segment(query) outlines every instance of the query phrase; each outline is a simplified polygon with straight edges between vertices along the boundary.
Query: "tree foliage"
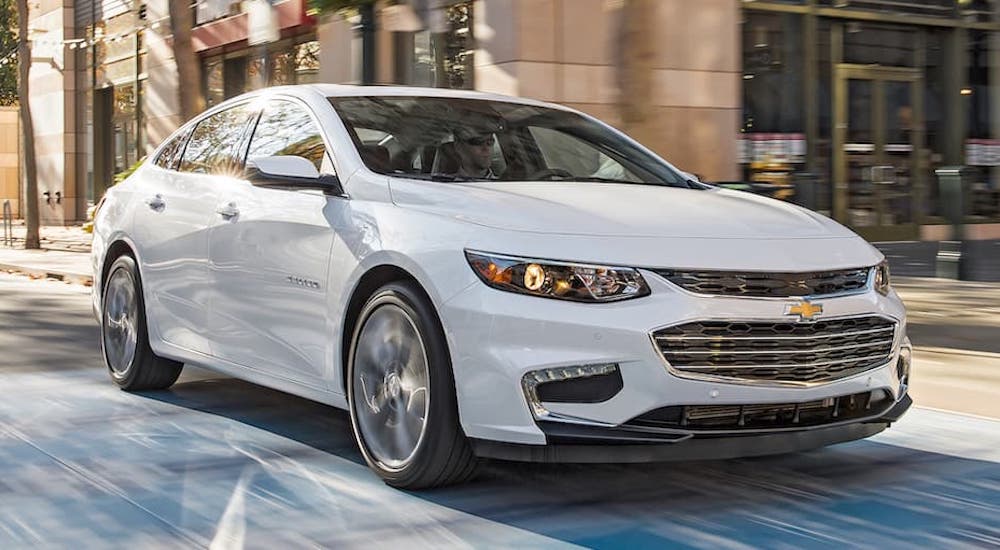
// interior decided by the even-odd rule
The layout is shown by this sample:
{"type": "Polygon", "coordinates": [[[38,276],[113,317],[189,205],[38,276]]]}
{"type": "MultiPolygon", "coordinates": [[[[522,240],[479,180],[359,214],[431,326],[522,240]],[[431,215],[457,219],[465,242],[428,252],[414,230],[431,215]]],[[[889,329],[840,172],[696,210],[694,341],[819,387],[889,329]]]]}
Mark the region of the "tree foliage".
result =
{"type": "MultiPolygon", "coordinates": [[[[17,38],[16,34],[17,22],[17,11],[13,0],[0,0],[0,56],[6,56],[12,54],[17,49],[17,38]]],[[[14,62],[16,58],[11,56],[6,63],[0,65],[0,105],[5,106],[16,105],[18,96],[17,79],[18,64],[14,62]]]]}
{"type": "Polygon", "coordinates": [[[334,13],[346,10],[356,10],[366,5],[374,4],[376,0],[308,0],[309,9],[316,11],[321,14],[334,13]]]}

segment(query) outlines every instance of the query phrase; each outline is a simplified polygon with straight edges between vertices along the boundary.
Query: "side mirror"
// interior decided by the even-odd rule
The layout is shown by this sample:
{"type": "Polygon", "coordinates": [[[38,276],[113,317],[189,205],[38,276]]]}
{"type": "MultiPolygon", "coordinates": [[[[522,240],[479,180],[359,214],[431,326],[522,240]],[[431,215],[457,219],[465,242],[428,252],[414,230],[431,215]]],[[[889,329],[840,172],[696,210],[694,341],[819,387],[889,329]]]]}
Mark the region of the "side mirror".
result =
{"type": "Polygon", "coordinates": [[[255,186],[294,190],[303,189],[318,189],[329,195],[343,195],[343,190],[338,178],[332,175],[321,175],[311,161],[299,156],[271,156],[251,158],[246,163],[245,178],[255,186]]]}

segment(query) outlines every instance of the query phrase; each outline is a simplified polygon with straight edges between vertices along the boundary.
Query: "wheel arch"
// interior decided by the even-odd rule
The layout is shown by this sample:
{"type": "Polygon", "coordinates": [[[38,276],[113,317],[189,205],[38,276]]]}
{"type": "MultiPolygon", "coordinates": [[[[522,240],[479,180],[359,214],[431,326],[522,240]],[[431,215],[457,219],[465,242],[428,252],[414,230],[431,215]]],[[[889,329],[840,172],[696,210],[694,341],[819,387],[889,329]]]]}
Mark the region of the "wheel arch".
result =
{"type": "Polygon", "coordinates": [[[134,248],[131,243],[123,238],[117,238],[108,247],[104,255],[100,276],[100,280],[96,282],[100,285],[98,294],[103,298],[104,292],[104,288],[108,273],[113,263],[120,257],[124,255],[130,256],[136,263],[138,270],[139,261],[134,248]]]}
{"type": "Polygon", "coordinates": [[[347,388],[348,362],[353,335],[361,312],[365,304],[378,289],[390,283],[397,282],[412,282],[432,306],[435,316],[434,322],[443,329],[442,323],[434,301],[430,294],[418,278],[409,271],[395,264],[383,263],[368,269],[358,280],[347,303],[341,332],[340,359],[341,366],[339,379],[342,390],[346,396],[347,388]]]}

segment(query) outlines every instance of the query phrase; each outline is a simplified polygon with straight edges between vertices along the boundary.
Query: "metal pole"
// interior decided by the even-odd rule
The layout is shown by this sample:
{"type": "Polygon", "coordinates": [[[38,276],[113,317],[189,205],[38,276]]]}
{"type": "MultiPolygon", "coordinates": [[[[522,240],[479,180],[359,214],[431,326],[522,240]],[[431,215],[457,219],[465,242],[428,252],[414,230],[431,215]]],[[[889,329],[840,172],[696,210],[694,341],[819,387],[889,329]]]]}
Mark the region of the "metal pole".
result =
{"type": "Polygon", "coordinates": [[[10,200],[5,200],[3,204],[3,238],[5,246],[9,247],[13,247],[12,215],[12,209],[10,200]]]}
{"type": "Polygon", "coordinates": [[[367,85],[374,84],[376,79],[375,72],[376,39],[375,32],[375,7],[373,2],[364,3],[360,8],[362,43],[362,84],[367,85]]]}
{"type": "Polygon", "coordinates": [[[939,248],[936,258],[936,273],[939,278],[945,278],[963,280],[968,278],[967,268],[968,258],[964,257],[963,253],[965,233],[964,228],[963,188],[962,175],[963,166],[949,166],[935,170],[939,180],[940,201],[946,218],[951,224],[953,229],[951,240],[943,241],[939,244],[939,248]]]}

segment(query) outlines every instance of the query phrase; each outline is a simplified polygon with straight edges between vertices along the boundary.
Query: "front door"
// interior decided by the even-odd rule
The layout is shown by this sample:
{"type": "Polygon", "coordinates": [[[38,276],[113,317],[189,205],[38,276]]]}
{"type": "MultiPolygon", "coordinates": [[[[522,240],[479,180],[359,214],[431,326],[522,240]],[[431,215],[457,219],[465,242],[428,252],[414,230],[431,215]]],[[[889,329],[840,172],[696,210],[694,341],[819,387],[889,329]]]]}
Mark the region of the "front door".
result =
{"type": "MultiPolygon", "coordinates": [[[[214,354],[225,361],[308,386],[324,390],[334,336],[328,323],[327,286],[331,254],[335,233],[333,227],[346,203],[330,199],[318,191],[301,191],[255,187],[248,182],[234,179],[221,189],[219,208],[209,238],[209,252],[213,286],[209,319],[214,354]]],[[[264,107],[248,145],[247,158],[291,155],[304,157],[313,162],[320,172],[334,173],[319,126],[303,105],[284,100],[271,100],[264,107]]]]}
{"type": "Polygon", "coordinates": [[[919,236],[918,206],[923,187],[923,173],[920,167],[920,151],[923,145],[922,72],[917,69],[861,65],[842,64],[837,66],[835,76],[834,188],[834,213],[837,220],[846,224],[870,241],[910,240],[919,236]]]}

